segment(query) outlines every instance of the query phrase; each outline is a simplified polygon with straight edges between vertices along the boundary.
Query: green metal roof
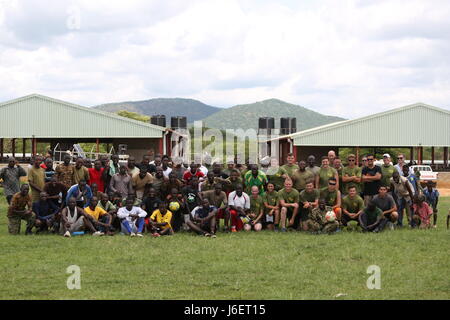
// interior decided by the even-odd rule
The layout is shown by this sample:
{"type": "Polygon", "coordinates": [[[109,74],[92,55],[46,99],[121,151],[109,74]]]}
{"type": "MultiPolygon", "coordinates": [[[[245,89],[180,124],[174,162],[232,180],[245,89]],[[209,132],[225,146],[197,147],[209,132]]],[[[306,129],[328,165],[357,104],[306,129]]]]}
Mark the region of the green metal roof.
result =
{"type": "Polygon", "coordinates": [[[44,96],[36,94],[32,94],[24,97],[1,103],[0,104],[0,117],[1,121],[0,132],[0,138],[32,138],[33,136],[37,138],[161,138],[165,129],[166,128],[118,116],[111,113],[100,111],[44,96]]]}
{"type": "Polygon", "coordinates": [[[415,104],[391,110],[356,119],[337,122],[287,135],[280,138],[293,138],[295,146],[315,146],[370,147],[383,146],[388,147],[445,146],[450,146],[450,111],[442,109],[422,103],[415,104]]]}

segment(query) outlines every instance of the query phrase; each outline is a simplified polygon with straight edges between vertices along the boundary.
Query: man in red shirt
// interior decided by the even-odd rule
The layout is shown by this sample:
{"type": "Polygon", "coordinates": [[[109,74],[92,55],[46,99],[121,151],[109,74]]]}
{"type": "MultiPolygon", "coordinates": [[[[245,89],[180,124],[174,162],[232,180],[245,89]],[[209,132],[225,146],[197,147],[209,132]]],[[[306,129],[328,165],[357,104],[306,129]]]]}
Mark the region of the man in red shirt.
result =
{"type": "Polygon", "coordinates": [[[183,176],[183,180],[187,183],[185,184],[190,184],[190,181],[194,175],[195,176],[198,177],[200,181],[202,181],[204,177],[204,174],[198,169],[199,167],[199,165],[192,163],[190,167],[190,170],[186,171],[183,176]]]}
{"type": "Polygon", "coordinates": [[[98,187],[98,191],[103,192],[101,193],[105,192],[105,187],[106,175],[105,170],[102,166],[102,164],[100,160],[96,160],[94,163],[94,168],[88,168],[89,174],[90,176],[90,180],[88,184],[91,185],[95,183],[98,187]]]}

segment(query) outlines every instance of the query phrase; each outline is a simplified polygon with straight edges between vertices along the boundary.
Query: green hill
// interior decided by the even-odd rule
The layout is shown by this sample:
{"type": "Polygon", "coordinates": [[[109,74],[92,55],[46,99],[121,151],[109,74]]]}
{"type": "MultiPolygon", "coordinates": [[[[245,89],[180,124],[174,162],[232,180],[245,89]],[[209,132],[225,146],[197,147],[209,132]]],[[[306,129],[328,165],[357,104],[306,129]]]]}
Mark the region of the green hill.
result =
{"type": "Polygon", "coordinates": [[[277,99],[271,99],[251,104],[239,105],[226,109],[224,109],[207,117],[203,120],[206,127],[222,129],[251,128],[258,129],[258,117],[275,117],[275,127],[279,129],[280,118],[289,117],[295,117],[297,122],[297,131],[303,130],[319,126],[338,121],[346,120],[339,117],[327,116],[297,105],[287,103],[277,99]]]}
{"type": "Polygon", "coordinates": [[[162,114],[166,116],[167,121],[167,125],[170,125],[170,117],[175,116],[186,116],[189,123],[197,120],[201,120],[223,109],[207,105],[199,101],[191,99],[173,98],[157,98],[143,101],[134,101],[105,104],[93,107],[95,108],[104,111],[115,113],[119,111],[124,110],[150,116],[162,114]]]}

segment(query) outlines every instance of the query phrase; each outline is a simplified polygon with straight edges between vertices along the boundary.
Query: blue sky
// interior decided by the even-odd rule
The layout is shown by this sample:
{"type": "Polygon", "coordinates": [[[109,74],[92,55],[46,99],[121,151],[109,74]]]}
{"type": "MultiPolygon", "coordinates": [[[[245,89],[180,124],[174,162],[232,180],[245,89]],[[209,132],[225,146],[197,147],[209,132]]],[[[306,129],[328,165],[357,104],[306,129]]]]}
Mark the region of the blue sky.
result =
{"type": "Polygon", "coordinates": [[[0,102],[32,93],[38,93],[88,106],[110,102],[138,100],[160,97],[181,97],[197,99],[212,106],[224,107],[275,98],[301,105],[322,113],[353,118],[421,101],[442,108],[450,109],[450,2],[446,0],[410,1],[369,0],[315,1],[196,0],[188,1],[96,1],[0,0],[0,102]]]}

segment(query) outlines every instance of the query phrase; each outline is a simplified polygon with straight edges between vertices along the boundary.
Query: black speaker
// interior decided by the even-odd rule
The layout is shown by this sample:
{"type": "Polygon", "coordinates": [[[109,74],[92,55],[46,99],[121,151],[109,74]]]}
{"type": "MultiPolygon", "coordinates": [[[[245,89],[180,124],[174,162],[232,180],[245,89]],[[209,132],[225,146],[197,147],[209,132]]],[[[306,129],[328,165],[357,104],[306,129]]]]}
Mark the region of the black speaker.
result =
{"type": "Polygon", "coordinates": [[[166,119],[165,115],[155,115],[151,117],[150,123],[154,125],[157,125],[162,127],[166,127],[166,119]]]}
{"type": "Polygon", "coordinates": [[[296,118],[291,118],[287,117],[289,118],[281,118],[280,121],[280,134],[285,135],[289,134],[294,133],[297,131],[296,120],[296,118]]]}
{"type": "Polygon", "coordinates": [[[181,116],[177,116],[175,117],[171,117],[171,128],[174,129],[187,129],[187,117],[181,116]]]}
{"type": "Polygon", "coordinates": [[[273,131],[275,127],[275,121],[273,117],[261,117],[260,119],[259,117],[258,134],[263,135],[270,135],[273,131]]]}

